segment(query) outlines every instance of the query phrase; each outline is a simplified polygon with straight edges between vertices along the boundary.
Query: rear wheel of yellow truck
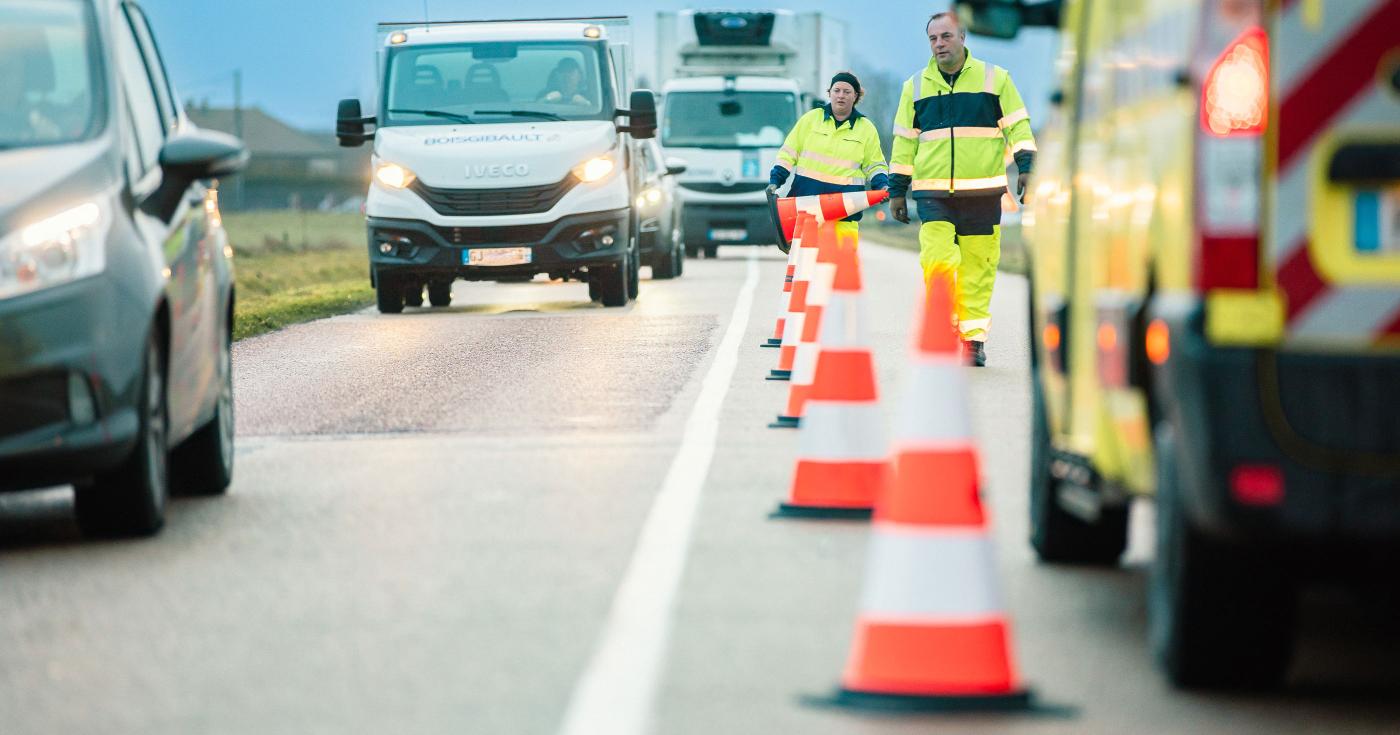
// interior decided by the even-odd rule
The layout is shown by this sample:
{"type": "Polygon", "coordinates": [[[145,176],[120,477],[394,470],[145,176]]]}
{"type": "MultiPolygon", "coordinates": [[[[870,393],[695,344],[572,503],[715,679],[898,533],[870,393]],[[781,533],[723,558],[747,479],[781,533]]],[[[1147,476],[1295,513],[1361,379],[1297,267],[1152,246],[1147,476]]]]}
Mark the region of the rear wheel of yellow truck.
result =
{"type": "Polygon", "coordinates": [[[1281,684],[1292,654],[1296,597],[1293,583],[1283,563],[1260,549],[1212,538],[1199,530],[1185,512],[1177,441],[1172,428],[1163,425],[1155,431],[1158,473],[1156,554],[1149,581],[1149,632],[1154,653],[1173,685],[1186,688],[1231,689],[1267,689],[1281,684]]]}
{"type": "Polygon", "coordinates": [[[1061,505],[1057,497],[1059,481],[1051,473],[1052,451],[1043,391],[1037,378],[1033,383],[1033,400],[1030,494],[1031,543],[1039,558],[1044,562],[1096,565],[1115,565],[1128,544],[1128,507],[1103,507],[1095,521],[1091,523],[1067,512],[1061,505]]]}

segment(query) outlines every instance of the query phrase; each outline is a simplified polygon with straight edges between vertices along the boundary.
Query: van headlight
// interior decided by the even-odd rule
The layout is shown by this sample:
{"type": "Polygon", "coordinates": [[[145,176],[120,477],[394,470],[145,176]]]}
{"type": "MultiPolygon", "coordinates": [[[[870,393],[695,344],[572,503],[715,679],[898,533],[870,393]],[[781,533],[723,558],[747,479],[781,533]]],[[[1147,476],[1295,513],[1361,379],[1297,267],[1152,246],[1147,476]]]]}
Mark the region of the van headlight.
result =
{"type": "Polygon", "coordinates": [[[101,273],[105,268],[105,245],[109,220],[103,207],[94,201],[82,204],[29,225],[0,238],[0,300],[64,284],[101,273]]]}
{"type": "Polygon", "coordinates": [[[416,175],[405,167],[389,162],[380,162],[375,169],[375,180],[386,188],[399,190],[408,188],[416,179],[416,175]]]}
{"type": "Polygon", "coordinates": [[[612,174],[616,167],[616,163],[612,154],[591,159],[575,167],[572,172],[582,183],[594,183],[602,180],[612,174]]]}
{"type": "Polygon", "coordinates": [[[639,209],[648,210],[653,209],[660,205],[663,199],[663,194],[660,189],[652,188],[648,188],[637,197],[636,204],[639,209]]]}

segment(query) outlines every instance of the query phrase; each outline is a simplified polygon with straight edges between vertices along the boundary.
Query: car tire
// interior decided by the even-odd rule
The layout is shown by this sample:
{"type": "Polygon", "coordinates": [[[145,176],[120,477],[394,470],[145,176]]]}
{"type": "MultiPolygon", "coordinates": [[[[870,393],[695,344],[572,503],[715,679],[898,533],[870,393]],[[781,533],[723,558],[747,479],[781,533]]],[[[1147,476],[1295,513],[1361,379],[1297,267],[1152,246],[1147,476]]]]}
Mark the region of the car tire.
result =
{"type": "Polygon", "coordinates": [[[628,294],[630,299],[635,299],[639,295],[640,289],[640,271],[641,263],[640,250],[634,240],[634,245],[627,261],[628,294]]]}
{"type": "Polygon", "coordinates": [[[177,449],[171,459],[173,494],[188,496],[213,496],[225,493],[233,478],[235,428],[232,373],[231,338],[225,328],[220,355],[220,390],[213,416],[177,449]]]}
{"type": "Polygon", "coordinates": [[[452,291],[453,283],[450,281],[435,281],[429,283],[427,287],[428,297],[429,303],[434,307],[443,308],[451,305],[453,297],[452,291]]]}
{"type": "Polygon", "coordinates": [[[716,259],[718,256],[718,245],[710,244],[706,244],[703,248],[705,259],[716,259]]]}
{"type": "Polygon", "coordinates": [[[672,241],[665,252],[657,251],[652,257],[651,265],[652,269],[653,280],[669,280],[679,277],[684,254],[672,241]]]}
{"type": "Polygon", "coordinates": [[[425,284],[414,282],[405,286],[403,293],[405,306],[413,308],[421,308],[424,303],[424,294],[425,284]]]}
{"type": "Polygon", "coordinates": [[[167,395],[163,353],[154,330],[147,340],[138,398],[139,421],[136,445],[129,456],[113,471],[96,477],[75,487],[75,513],[77,522],[84,535],[96,537],[150,536],[163,526],[169,494],[169,464],[167,395]]]}
{"type": "Polygon", "coordinates": [[[590,277],[590,294],[593,294],[593,283],[597,283],[598,300],[606,307],[625,307],[631,299],[630,288],[632,267],[629,253],[619,262],[593,268],[590,277]]]}
{"type": "Polygon", "coordinates": [[[693,259],[701,257],[701,247],[697,245],[685,244],[684,249],[687,257],[693,259]]]}
{"type": "Polygon", "coordinates": [[[1180,688],[1261,690],[1276,687],[1285,677],[1292,654],[1297,601],[1294,584],[1281,563],[1254,549],[1211,538],[1197,529],[1184,510],[1177,443],[1172,428],[1162,425],[1155,433],[1157,468],[1157,530],[1156,553],[1149,579],[1148,618],[1152,649],[1169,680],[1180,688]]]}
{"type": "Polygon", "coordinates": [[[1051,445],[1044,394],[1039,379],[1033,380],[1030,485],[1030,542],[1042,562],[1093,565],[1115,565],[1128,545],[1129,506],[1101,508],[1098,520],[1091,523],[1067,512],[1060,504],[1057,497],[1058,481],[1051,473],[1051,445]]]}
{"type": "Polygon", "coordinates": [[[387,274],[382,273],[377,276],[376,283],[377,308],[381,314],[398,314],[404,311],[404,296],[403,289],[397,279],[387,274]]]}

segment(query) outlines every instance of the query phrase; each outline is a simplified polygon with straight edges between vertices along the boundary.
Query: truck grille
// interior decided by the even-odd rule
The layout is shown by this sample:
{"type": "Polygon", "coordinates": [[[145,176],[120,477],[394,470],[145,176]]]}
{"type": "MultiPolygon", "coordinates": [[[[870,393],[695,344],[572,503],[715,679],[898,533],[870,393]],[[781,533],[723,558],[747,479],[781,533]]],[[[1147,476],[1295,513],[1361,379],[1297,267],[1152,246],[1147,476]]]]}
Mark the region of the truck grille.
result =
{"type": "Polygon", "coordinates": [[[542,223],[529,225],[494,227],[439,227],[435,228],[439,235],[447,242],[453,245],[473,246],[499,244],[510,245],[540,242],[549,235],[555,223],[542,223]]]}
{"type": "Polygon", "coordinates": [[[708,194],[735,194],[750,193],[764,190],[768,184],[759,182],[744,182],[727,185],[722,183],[702,182],[682,182],[679,186],[692,191],[708,194]]]}
{"type": "Polygon", "coordinates": [[[575,176],[570,175],[558,183],[540,186],[503,189],[447,189],[430,187],[417,179],[410,185],[411,189],[438,213],[447,216],[490,216],[544,213],[553,208],[579,181],[575,176]]]}

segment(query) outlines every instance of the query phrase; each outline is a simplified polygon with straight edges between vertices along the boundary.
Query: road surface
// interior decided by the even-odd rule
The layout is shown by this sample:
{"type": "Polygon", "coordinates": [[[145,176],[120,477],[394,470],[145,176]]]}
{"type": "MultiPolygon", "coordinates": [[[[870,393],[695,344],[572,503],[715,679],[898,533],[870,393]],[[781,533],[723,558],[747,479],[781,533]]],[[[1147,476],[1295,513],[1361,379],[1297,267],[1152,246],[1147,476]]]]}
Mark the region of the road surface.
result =
{"type": "MultiPolygon", "coordinates": [[[[998,286],[990,367],[972,374],[972,404],[1020,667],[1041,698],[1070,712],[1036,717],[894,718],[810,706],[802,698],[831,692],[845,663],[862,581],[868,526],[769,520],[792,472],[798,434],[765,427],[785,401],[786,385],[763,381],[777,354],[756,346],[771,330],[784,261],[776,251],[726,248],[718,261],[690,261],[681,280],[644,283],[641,301],[619,311],[593,306],[581,284],[457,284],[454,308],[386,317],[367,312],[306,324],[238,344],[235,352],[239,445],[234,488],[226,498],[177,500],[159,538],[97,543],[78,538],[66,488],[0,498],[0,733],[534,733],[655,731],[661,733],[1375,733],[1400,731],[1400,646],[1395,605],[1326,592],[1309,597],[1300,663],[1286,692],[1255,697],[1184,694],[1165,686],[1146,653],[1143,588],[1151,550],[1151,508],[1136,509],[1132,548],[1120,569],[1090,570],[1039,566],[1024,541],[1029,412],[1024,280],[1004,275],[998,286]]],[[[866,244],[863,264],[884,408],[896,405],[920,285],[914,254],[866,244]]]]}

